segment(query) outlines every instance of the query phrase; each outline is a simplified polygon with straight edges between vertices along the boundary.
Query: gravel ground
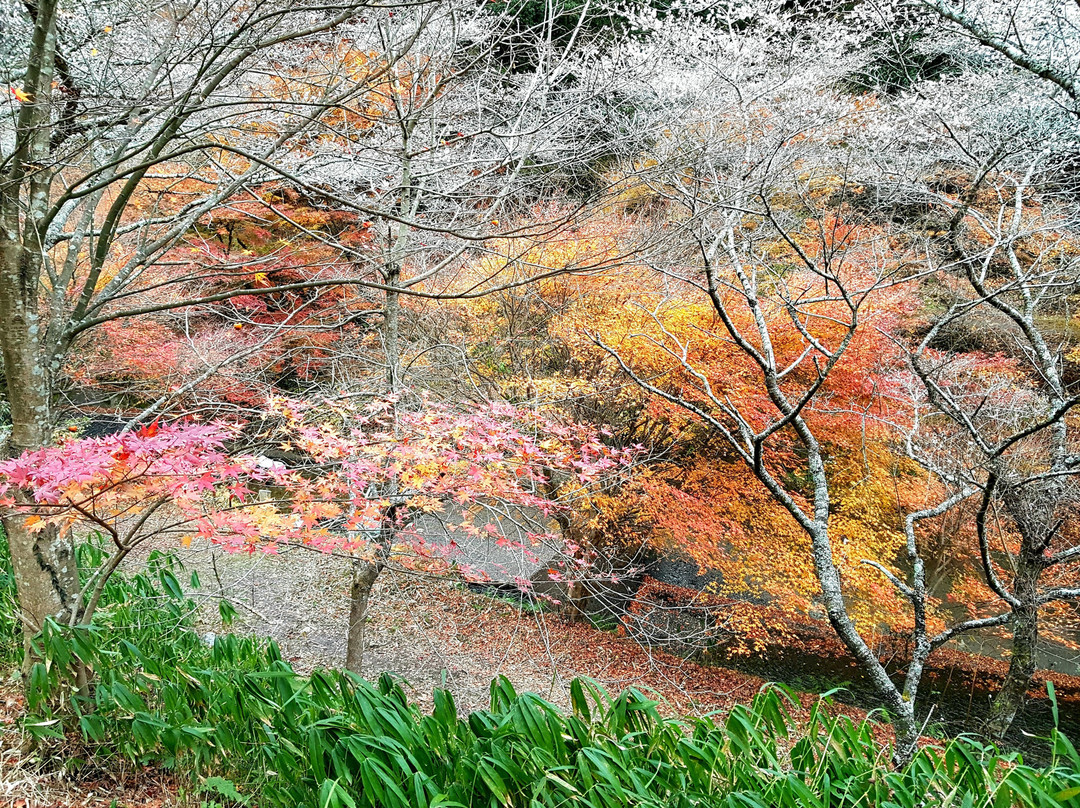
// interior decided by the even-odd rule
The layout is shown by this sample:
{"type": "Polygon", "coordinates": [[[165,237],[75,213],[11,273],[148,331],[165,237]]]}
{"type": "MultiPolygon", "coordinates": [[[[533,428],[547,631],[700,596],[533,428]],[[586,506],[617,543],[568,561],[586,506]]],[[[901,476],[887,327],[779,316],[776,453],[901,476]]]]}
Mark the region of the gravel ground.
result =
{"type": "MultiPolygon", "coordinates": [[[[279,555],[233,556],[210,546],[183,552],[184,567],[198,571],[202,586],[198,596],[206,599],[201,630],[219,632],[225,630],[274,638],[285,657],[299,670],[340,667],[344,664],[349,606],[350,565],[347,560],[299,549],[285,550],[279,555]],[[229,630],[221,627],[216,603],[223,594],[237,609],[237,616],[229,630]]],[[[551,680],[536,681],[542,666],[522,664],[536,655],[518,643],[506,648],[505,664],[491,671],[479,671],[469,651],[470,640],[484,641],[469,624],[469,614],[450,615],[445,608],[448,599],[463,598],[474,602],[476,613],[485,608],[506,611],[513,607],[463,591],[446,583],[418,581],[402,575],[385,573],[375,585],[370,604],[364,664],[365,674],[374,679],[386,670],[408,681],[418,699],[429,698],[433,687],[449,687],[465,707],[486,704],[488,683],[495,674],[506,673],[525,689],[547,691],[551,680]]],[[[532,621],[534,616],[522,613],[522,618],[532,621]]]]}
{"type": "MultiPolygon", "coordinates": [[[[728,704],[736,697],[748,698],[761,683],[756,678],[714,668],[702,681],[702,668],[665,655],[653,655],[630,640],[580,624],[569,624],[562,618],[515,601],[489,597],[447,582],[421,580],[398,573],[384,573],[376,584],[370,604],[364,672],[372,679],[387,670],[410,683],[414,699],[427,704],[435,687],[450,689],[462,710],[486,707],[491,678],[505,674],[519,691],[533,691],[565,706],[569,682],[576,676],[591,676],[615,691],[629,685],[656,688],[674,703],[689,707],[728,704]]],[[[285,656],[299,671],[344,665],[349,604],[349,561],[301,549],[284,550],[280,555],[231,555],[211,546],[191,547],[180,554],[186,569],[197,571],[202,585],[196,596],[205,599],[201,631],[231,631],[273,637],[285,656]],[[231,629],[221,628],[216,601],[223,595],[238,611],[231,629]]]]}

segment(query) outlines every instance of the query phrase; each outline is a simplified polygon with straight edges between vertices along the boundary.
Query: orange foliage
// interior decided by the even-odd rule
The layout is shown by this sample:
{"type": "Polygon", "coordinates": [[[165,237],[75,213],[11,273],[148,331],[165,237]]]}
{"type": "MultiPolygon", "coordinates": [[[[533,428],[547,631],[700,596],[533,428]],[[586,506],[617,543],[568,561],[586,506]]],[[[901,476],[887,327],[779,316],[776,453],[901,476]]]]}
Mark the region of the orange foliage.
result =
{"type": "MultiPolygon", "coordinates": [[[[904,417],[883,374],[896,354],[884,333],[911,304],[898,293],[882,291],[864,309],[866,321],[805,417],[826,446],[833,499],[831,527],[836,555],[856,620],[867,629],[907,627],[911,611],[884,576],[861,561],[871,559],[899,574],[903,548],[902,515],[935,495],[916,468],[900,459],[891,447],[892,433],[883,420],[904,417]]],[[[667,460],[644,471],[642,482],[653,547],[689,557],[703,570],[718,572],[724,594],[765,598],[791,613],[812,613],[818,592],[806,535],[724,442],[710,437],[696,418],[672,403],[655,398],[644,403],[647,418],[669,423],[679,434],[667,460]]],[[[757,430],[777,417],[756,365],[734,344],[707,297],[637,266],[610,271],[557,316],[552,330],[568,343],[579,366],[595,366],[600,355],[594,337],[611,346],[639,377],[722,418],[710,397],[732,403],[757,430]]],[[[800,448],[791,434],[778,433],[765,463],[797,500],[805,505],[800,448]]],[[[806,340],[790,320],[780,298],[767,298],[765,312],[779,366],[795,361],[806,348],[806,340]]],[[[823,248],[833,248],[833,239],[855,244],[848,255],[857,272],[861,249],[873,236],[844,223],[810,221],[800,247],[812,254],[815,232],[824,231],[823,248]]],[[[838,302],[827,301],[807,308],[807,328],[824,344],[835,344],[843,334],[845,313],[838,302]]],[[[822,290],[818,277],[789,269],[775,281],[810,298],[822,290]]],[[[726,298],[741,333],[754,332],[750,312],[732,291],[726,298]]],[[[813,382],[814,365],[806,361],[783,381],[790,394],[813,382]]],[[[769,247],[771,261],[794,263],[790,246],[778,241],[769,247]]],[[[619,376],[608,362],[606,378],[594,380],[598,396],[619,376]]]]}
{"type": "MultiPolygon", "coordinates": [[[[702,572],[714,572],[719,593],[740,598],[763,598],[788,614],[815,614],[819,590],[805,533],[726,444],[679,406],[648,395],[628,381],[595,342],[597,338],[613,348],[638,376],[704,409],[716,412],[700,376],[717,399],[732,402],[757,429],[776,417],[757,368],[733,342],[706,296],[671,277],[619,259],[628,223],[614,214],[549,243],[508,240],[492,246],[493,256],[472,269],[479,278],[504,278],[566,268],[590,268],[587,272],[551,277],[531,289],[534,315],[544,323],[543,338],[564,346],[570,358],[547,374],[524,373],[511,362],[496,366],[504,391],[549,402],[592,400],[597,407],[634,412],[638,433],[660,423],[668,433],[665,458],[642,469],[636,482],[638,507],[620,514],[628,535],[643,536],[655,550],[692,559],[702,572]]],[[[872,559],[903,577],[904,550],[903,515],[932,502],[939,492],[915,466],[897,455],[889,422],[906,418],[900,389],[890,381],[899,358],[887,334],[915,308],[905,291],[880,290],[862,308],[863,325],[806,416],[827,451],[832,498],[831,527],[836,557],[855,618],[866,631],[910,628],[911,608],[879,571],[861,562],[872,559]]],[[[882,235],[865,226],[824,217],[806,221],[794,239],[808,256],[845,246],[851,284],[870,283],[870,266],[882,235]]],[[[822,291],[820,278],[799,269],[792,246],[779,239],[766,247],[772,278],[792,296],[813,297],[822,291]]],[[[799,503],[805,504],[801,452],[791,433],[781,432],[773,440],[766,464],[799,503]]],[[[765,312],[779,366],[796,360],[807,345],[778,296],[765,298],[765,312]]],[[[467,304],[478,334],[494,332],[509,342],[516,309],[497,297],[467,304]]],[[[807,327],[825,345],[842,337],[845,312],[838,301],[825,301],[805,308],[807,327]]],[[[733,292],[724,293],[740,331],[753,333],[750,313],[733,292]]],[[[783,381],[790,393],[812,383],[814,366],[806,362],[783,381]]],[[[944,627],[947,605],[931,602],[931,627],[944,627]]]]}

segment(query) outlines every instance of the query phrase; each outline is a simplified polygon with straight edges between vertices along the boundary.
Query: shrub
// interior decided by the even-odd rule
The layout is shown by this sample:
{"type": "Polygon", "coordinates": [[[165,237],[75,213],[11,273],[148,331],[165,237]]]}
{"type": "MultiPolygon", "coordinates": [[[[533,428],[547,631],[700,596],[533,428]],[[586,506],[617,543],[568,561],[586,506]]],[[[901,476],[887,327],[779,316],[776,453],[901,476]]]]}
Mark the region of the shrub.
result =
{"type": "Polygon", "coordinates": [[[68,630],[50,624],[38,639],[38,651],[49,662],[36,664],[27,689],[31,712],[24,725],[42,744],[80,742],[95,761],[113,756],[190,773],[190,785],[221,804],[333,808],[428,808],[462,806],[526,808],[638,806],[752,808],[771,806],[911,808],[928,805],[998,808],[1025,806],[1056,808],[1080,795],[1080,757],[1066,736],[1054,730],[1052,763],[1039,769],[966,737],[924,748],[902,772],[889,769],[888,752],[875,742],[873,724],[831,714],[827,699],[816,703],[805,720],[794,720],[792,695],[780,687],[765,688],[749,705],[698,718],[670,719],[657,712],[658,702],[632,688],[613,698],[592,681],[576,680],[570,686],[572,708],[568,714],[533,693],[518,694],[504,677],[491,682],[491,707],[461,716],[449,691],[436,691],[430,715],[408,700],[400,684],[386,674],[374,685],[348,672],[318,671],[305,678],[283,661],[274,644],[229,635],[207,642],[194,631],[194,604],[181,592],[175,560],[156,555],[143,573],[114,579],[96,625],[68,630]],[[91,666],[96,677],[82,692],[65,678],[75,656],[91,666]]]}

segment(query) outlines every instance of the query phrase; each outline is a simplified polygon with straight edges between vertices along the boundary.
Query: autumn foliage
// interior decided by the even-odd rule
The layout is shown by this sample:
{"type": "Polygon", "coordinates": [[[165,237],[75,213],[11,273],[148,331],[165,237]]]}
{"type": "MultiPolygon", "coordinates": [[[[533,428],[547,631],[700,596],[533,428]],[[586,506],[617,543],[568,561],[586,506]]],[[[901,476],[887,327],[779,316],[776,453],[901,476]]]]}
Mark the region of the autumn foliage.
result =
{"type": "MultiPolygon", "coordinates": [[[[228,452],[225,446],[239,437],[239,427],[222,424],[158,424],[101,438],[75,439],[0,464],[4,505],[24,511],[31,529],[92,530],[108,535],[122,555],[149,537],[173,534],[186,544],[196,535],[233,552],[273,552],[286,543],[363,559],[379,552],[402,568],[438,574],[455,573],[469,580],[486,580],[489,574],[462,559],[454,536],[480,538],[504,546],[514,545],[531,558],[541,543],[558,550],[566,539],[558,534],[552,515],[573,505],[564,492],[549,494],[548,475],[560,474],[573,483],[564,489],[581,493],[605,477],[616,476],[632,461],[631,453],[610,451],[587,428],[551,421],[502,404],[461,412],[431,403],[413,412],[383,399],[357,411],[331,403],[318,408],[300,401],[279,399],[271,404],[260,438],[272,439],[289,464],[258,454],[228,452]],[[508,539],[498,519],[476,520],[490,507],[537,513],[534,532],[508,539]],[[423,534],[416,522],[423,514],[442,521],[446,540],[423,534]],[[392,537],[390,547],[383,546],[387,529],[392,537]]],[[[559,575],[572,580],[592,573],[571,552],[564,552],[559,575]]]]}

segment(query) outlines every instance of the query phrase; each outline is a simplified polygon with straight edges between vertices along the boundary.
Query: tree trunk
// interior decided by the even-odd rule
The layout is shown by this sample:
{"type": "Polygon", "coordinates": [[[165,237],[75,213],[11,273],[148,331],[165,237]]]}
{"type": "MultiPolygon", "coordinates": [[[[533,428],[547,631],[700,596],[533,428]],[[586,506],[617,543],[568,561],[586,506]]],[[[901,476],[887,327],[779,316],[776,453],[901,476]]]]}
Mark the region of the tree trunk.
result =
{"type": "Polygon", "coordinates": [[[1020,591],[1030,590],[1034,594],[1034,581],[1028,587],[1027,580],[1032,576],[1024,575],[1024,585],[1017,587],[1022,604],[1013,609],[1011,655],[1009,667],[1000,689],[993,699],[983,731],[988,738],[997,741],[1002,740],[1025,703],[1027,691],[1036,668],[1036,651],[1038,643],[1038,610],[1034,597],[1024,597],[1020,591]]]}
{"type": "MultiPolygon", "coordinates": [[[[392,396],[400,393],[402,386],[401,372],[400,321],[400,292],[395,290],[386,292],[384,302],[384,320],[383,329],[384,347],[387,366],[387,381],[388,391],[392,396]]],[[[387,284],[394,285],[398,283],[400,275],[397,271],[387,272],[387,284]]]]}
{"type": "Polygon", "coordinates": [[[909,700],[905,705],[901,713],[892,717],[892,723],[896,739],[892,762],[894,767],[898,769],[902,768],[912,761],[918,750],[919,726],[915,719],[913,700],[909,700]]]}
{"type": "MultiPolygon", "coordinates": [[[[346,669],[360,675],[362,671],[366,619],[372,588],[384,566],[383,561],[392,543],[393,522],[397,507],[391,506],[386,516],[376,562],[354,560],[350,600],[350,617],[347,638],[346,669]]],[[[407,228],[399,224],[394,246],[384,271],[384,281],[388,288],[384,296],[383,328],[384,350],[387,367],[388,394],[395,395],[401,390],[400,316],[401,302],[398,287],[400,280],[399,256],[407,238],[407,228]]],[[[408,165],[406,160],[403,187],[408,187],[408,165]]],[[[402,210],[407,208],[408,193],[403,193],[402,210]]],[[[386,491],[387,496],[397,491],[386,491]]]]}
{"type": "MultiPolygon", "coordinates": [[[[48,162],[53,115],[51,93],[55,65],[57,1],[45,0],[29,9],[34,23],[23,88],[29,100],[21,103],[15,129],[14,151],[6,159],[0,179],[0,351],[3,361],[3,392],[9,405],[12,428],[5,445],[0,446],[0,460],[48,445],[52,435],[51,399],[54,358],[46,334],[49,325],[41,318],[40,281],[43,259],[44,217],[50,206],[51,173],[40,168],[48,162]]],[[[48,617],[67,622],[77,601],[78,577],[70,542],[55,531],[30,532],[21,513],[0,510],[0,520],[8,537],[26,645],[48,617]]],[[[24,655],[24,669],[30,663],[29,655],[24,655]]]]}
{"type": "Polygon", "coordinates": [[[350,615],[347,638],[346,669],[357,674],[362,674],[362,666],[365,641],[365,625],[371,591],[382,569],[381,564],[355,560],[353,564],[350,615]]]}
{"type": "Polygon", "coordinates": [[[24,674],[31,663],[30,641],[41,629],[46,619],[50,617],[61,623],[69,622],[71,609],[76,601],[78,592],[78,580],[72,544],[58,536],[54,529],[33,533],[26,529],[23,517],[7,514],[2,520],[7,534],[24,633],[24,674]]]}
{"type": "Polygon", "coordinates": [[[827,523],[828,506],[825,470],[815,441],[810,451],[809,466],[817,482],[817,498],[816,505],[818,524],[807,530],[811,540],[812,554],[826,612],[833,629],[863,670],[878,693],[888,711],[896,739],[892,763],[897,768],[902,768],[911,761],[918,747],[919,727],[915,719],[915,692],[902,692],[891,679],[878,657],[865,641],[848,613],[839,571],[834,563],[827,523]]]}
{"type": "Polygon", "coordinates": [[[1012,588],[1012,636],[1009,668],[998,692],[993,698],[983,732],[990,740],[1001,741],[1023,707],[1036,666],[1036,654],[1039,636],[1039,581],[1047,565],[1045,554],[1057,529],[1056,516],[1057,505],[1066,499],[1060,477],[1053,476],[1048,479],[1004,486],[1002,501],[1021,535],[1020,551],[1012,558],[1015,570],[1012,588]]]}
{"type": "Polygon", "coordinates": [[[567,622],[574,624],[585,622],[589,600],[589,593],[584,581],[573,581],[568,584],[566,599],[562,612],[567,622]]]}
{"type": "MultiPolygon", "coordinates": [[[[6,248],[0,252],[0,338],[4,367],[4,390],[10,409],[12,428],[3,454],[10,457],[49,445],[52,434],[50,368],[43,358],[42,325],[37,309],[36,292],[20,289],[21,261],[16,257],[21,251],[6,248]]],[[[26,643],[40,630],[47,617],[66,623],[77,601],[79,582],[71,542],[52,528],[35,532],[27,528],[25,516],[13,509],[0,514],[8,539],[26,643]]],[[[18,505],[29,505],[33,502],[23,492],[15,492],[18,505]]]]}

